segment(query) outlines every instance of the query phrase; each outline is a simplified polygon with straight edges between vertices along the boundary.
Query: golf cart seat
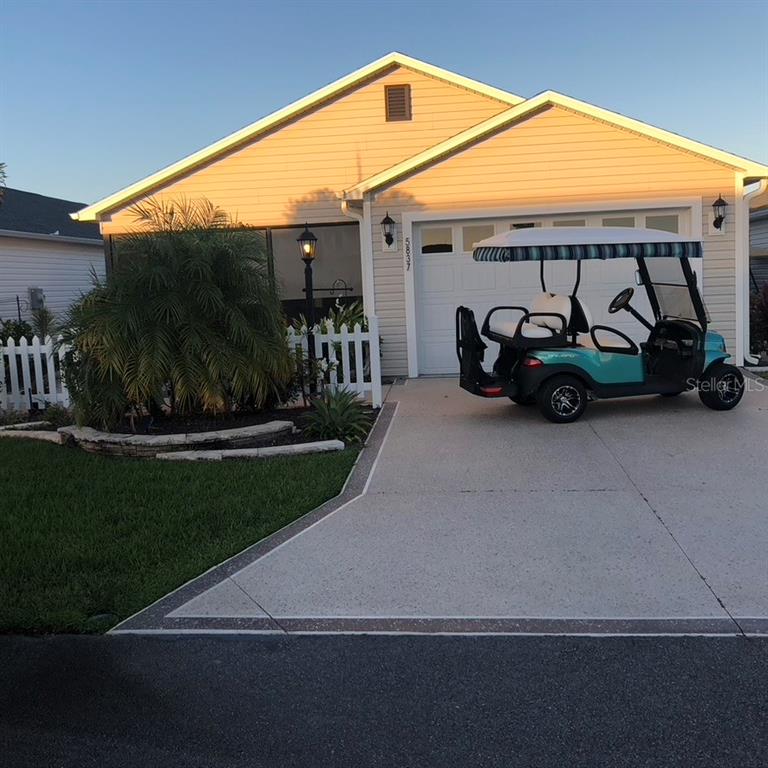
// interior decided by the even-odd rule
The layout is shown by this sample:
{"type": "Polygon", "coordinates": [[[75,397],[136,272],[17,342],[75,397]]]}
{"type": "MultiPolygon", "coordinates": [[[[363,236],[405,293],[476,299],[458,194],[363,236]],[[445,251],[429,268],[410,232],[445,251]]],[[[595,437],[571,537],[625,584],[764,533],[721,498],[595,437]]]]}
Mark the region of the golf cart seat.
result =
{"type": "Polygon", "coordinates": [[[496,341],[517,346],[533,346],[527,341],[555,340],[559,343],[563,338],[571,317],[571,303],[569,297],[542,292],[533,299],[530,311],[523,307],[495,307],[487,314],[482,333],[496,341]]]}

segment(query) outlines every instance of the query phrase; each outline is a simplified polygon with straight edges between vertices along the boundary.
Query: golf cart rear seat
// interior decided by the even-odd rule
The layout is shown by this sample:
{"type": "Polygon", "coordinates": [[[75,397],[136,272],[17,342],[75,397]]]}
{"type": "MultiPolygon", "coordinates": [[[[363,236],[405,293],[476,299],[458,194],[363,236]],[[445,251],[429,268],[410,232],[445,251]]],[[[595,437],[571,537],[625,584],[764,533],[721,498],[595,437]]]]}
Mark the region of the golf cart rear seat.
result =
{"type": "Polygon", "coordinates": [[[568,296],[546,293],[541,293],[533,299],[530,310],[520,306],[500,306],[492,308],[487,314],[481,331],[482,335],[503,345],[519,348],[546,347],[556,347],[566,345],[571,316],[571,300],[568,296]]]}

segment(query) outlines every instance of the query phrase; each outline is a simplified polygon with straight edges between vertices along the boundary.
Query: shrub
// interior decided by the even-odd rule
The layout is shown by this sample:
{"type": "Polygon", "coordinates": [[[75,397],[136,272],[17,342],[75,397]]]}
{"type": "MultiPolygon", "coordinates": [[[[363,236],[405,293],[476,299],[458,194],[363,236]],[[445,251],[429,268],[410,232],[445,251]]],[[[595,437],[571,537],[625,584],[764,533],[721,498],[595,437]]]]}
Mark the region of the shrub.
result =
{"type": "Polygon", "coordinates": [[[119,425],[129,407],[129,402],[121,382],[116,376],[104,375],[95,356],[70,349],[64,356],[62,370],[63,378],[69,392],[75,421],[80,426],[87,425],[103,430],[110,431],[119,425]]]}
{"type": "Polygon", "coordinates": [[[312,402],[313,410],[308,414],[305,432],[308,436],[326,440],[331,439],[337,439],[349,443],[356,443],[364,441],[370,426],[370,418],[363,405],[354,393],[347,390],[326,390],[312,402]]]}
{"type": "Polygon", "coordinates": [[[105,283],[96,282],[94,289],[73,307],[66,325],[70,327],[65,339],[78,353],[67,362],[67,374],[78,392],[73,396],[78,416],[87,420],[113,421],[118,411],[131,407],[155,410],[164,404],[172,411],[228,412],[238,403],[250,403],[257,409],[284,387],[291,375],[291,364],[284,333],[285,320],[274,282],[270,276],[261,234],[236,228],[228,217],[208,201],[159,202],[152,200],[132,210],[142,228],[118,240],[116,265],[105,283]]]}
{"type": "Polygon", "coordinates": [[[750,306],[751,351],[755,354],[768,356],[768,283],[765,283],[760,292],[751,295],[750,306]]]}
{"type": "Polygon", "coordinates": [[[23,423],[30,420],[27,412],[22,412],[10,410],[6,411],[4,410],[0,410],[0,426],[5,426],[23,423]]]}
{"type": "Polygon", "coordinates": [[[73,423],[73,415],[68,409],[61,405],[55,404],[48,404],[40,415],[41,420],[49,422],[52,426],[57,428],[69,425],[73,423]]]}
{"type": "Polygon", "coordinates": [[[32,328],[28,322],[9,319],[7,320],[0,320],[0,339],[4,344],[11,337],[17,344],[24,336],[30,341],[33,335],[32,328]]]}

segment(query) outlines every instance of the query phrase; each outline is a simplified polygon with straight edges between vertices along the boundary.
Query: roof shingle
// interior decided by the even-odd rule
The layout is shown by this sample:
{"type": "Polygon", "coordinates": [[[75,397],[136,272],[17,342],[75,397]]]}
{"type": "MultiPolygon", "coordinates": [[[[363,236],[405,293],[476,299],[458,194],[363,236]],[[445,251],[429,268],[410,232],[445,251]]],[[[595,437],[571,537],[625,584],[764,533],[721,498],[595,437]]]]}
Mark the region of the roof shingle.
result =
{"type": "Polygon", "coordinates": [[[82,208],[83,203],[55,198],[10,188],[5,188],[0,203],[0,229],[48,235],[55,234],[63,236],[102,240],[98,224],[86,224],[77,222],[71,219],[69,214],[82,208]]]}

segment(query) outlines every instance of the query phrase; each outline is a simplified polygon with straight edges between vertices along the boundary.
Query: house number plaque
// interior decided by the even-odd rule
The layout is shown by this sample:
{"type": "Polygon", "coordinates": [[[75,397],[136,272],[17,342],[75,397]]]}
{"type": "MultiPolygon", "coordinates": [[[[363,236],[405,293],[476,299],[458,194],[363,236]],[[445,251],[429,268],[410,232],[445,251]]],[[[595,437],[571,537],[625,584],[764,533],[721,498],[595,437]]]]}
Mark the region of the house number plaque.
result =
{"type": "Polygon", "coordinates": [[[405,251],[406,271],[410,271],[411,265],[411,241],[410,237],[405,237],[405,251]]]}

